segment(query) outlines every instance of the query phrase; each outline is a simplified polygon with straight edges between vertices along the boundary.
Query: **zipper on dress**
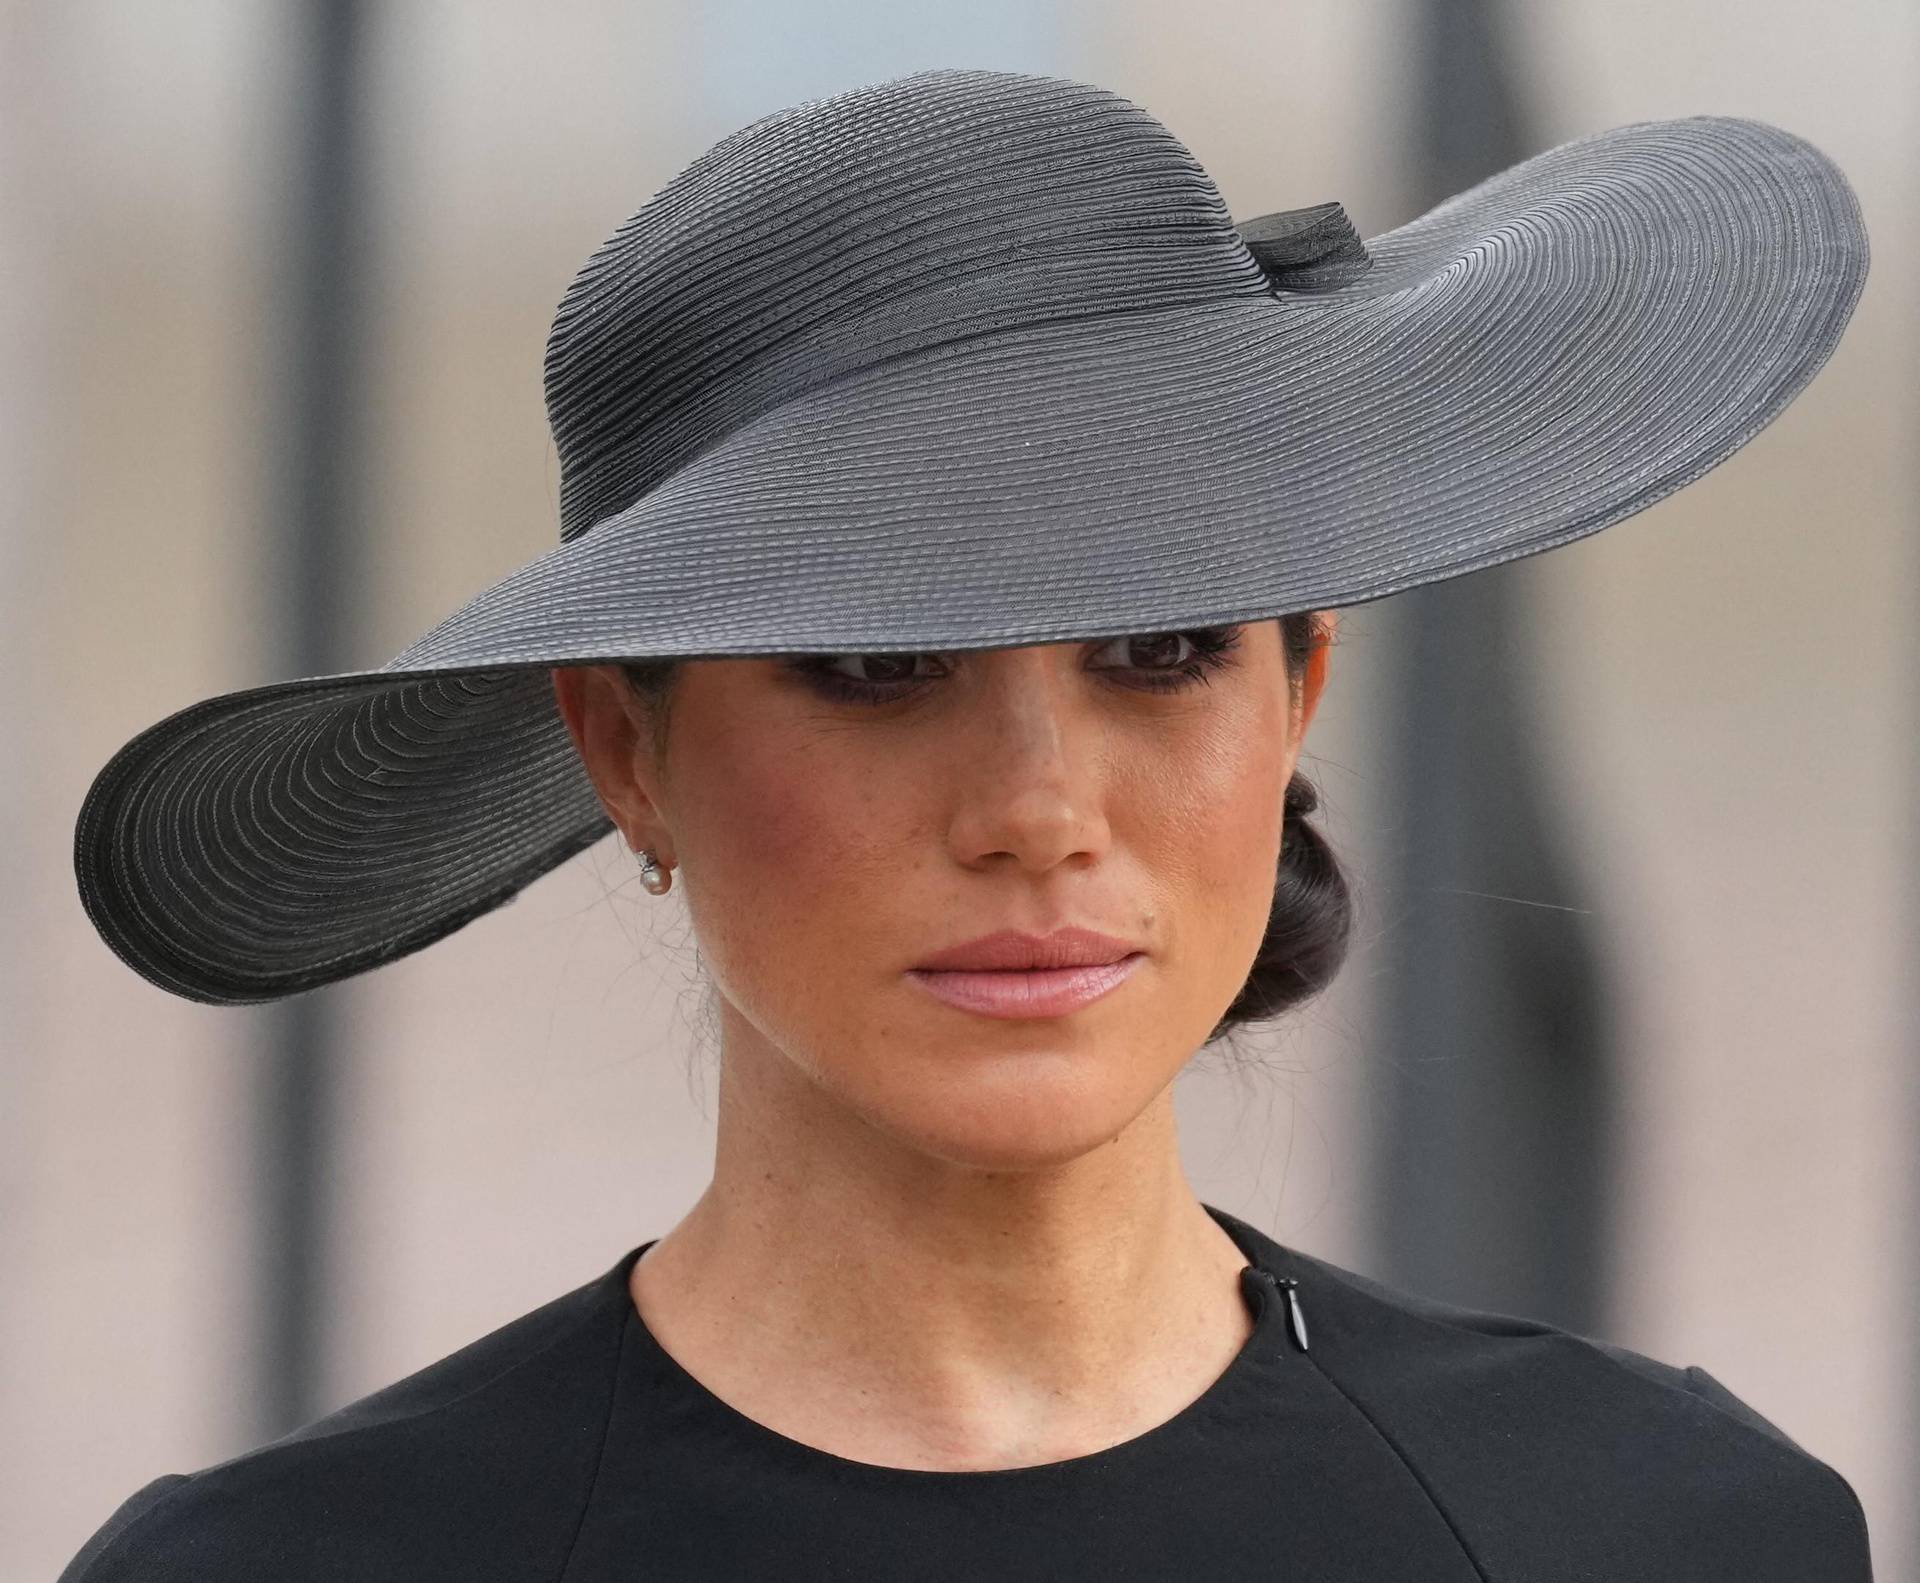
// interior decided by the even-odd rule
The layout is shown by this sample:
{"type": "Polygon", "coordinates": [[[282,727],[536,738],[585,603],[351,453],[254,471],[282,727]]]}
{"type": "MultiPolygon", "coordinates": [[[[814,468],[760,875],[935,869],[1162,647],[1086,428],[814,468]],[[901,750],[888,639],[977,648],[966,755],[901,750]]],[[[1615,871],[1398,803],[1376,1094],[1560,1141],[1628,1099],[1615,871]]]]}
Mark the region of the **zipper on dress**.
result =
{"type": "Polygon", "coordinates": [[[1302,1352],[1309,1350],[1305,1319],[1296,1292],[1298,1279],[1290,1276],[1277,1276],[1263,1269],[1259,1273],[1277,1292],[1284,1287],[1291,1331],[1298,1346],[1302,1352]]]}

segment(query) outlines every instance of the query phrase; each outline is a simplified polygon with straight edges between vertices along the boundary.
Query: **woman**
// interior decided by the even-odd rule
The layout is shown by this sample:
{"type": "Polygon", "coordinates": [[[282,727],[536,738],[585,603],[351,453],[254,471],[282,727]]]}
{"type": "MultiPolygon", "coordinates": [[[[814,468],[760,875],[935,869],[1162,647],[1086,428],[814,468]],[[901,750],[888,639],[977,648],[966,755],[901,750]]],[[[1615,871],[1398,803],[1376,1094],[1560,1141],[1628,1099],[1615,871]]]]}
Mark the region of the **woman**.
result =
{"type": "Polygon", "coordinates": [[[1569,542],[1634,512],[1727,458],[1802,389],[1838,341],[1868,268],[1857,202],[1831,161],[1791,133],[1730,117],[1642,123],[1551,149],[1367,243],[1332,203],[1232,224],[1193,156],[1140,107],[1086,83],[945,69],[853,90],[757,120],[695,160],[588,260],[555,314],[546,391],[562,467],[562,545],[478,595],[381,670],[228,693],[149,727],[102,769],[79,817],[76,875],[91,918],[131,967],[178,995],[228,1005],[297,993],[420,950],[616,828],[657,895],[679,874],[722,1015],[722,1082],[714,1181],[685,1218],[570,1294],[267,1447],[136,1490],[71,1562],[66,1583],[127,1579],[1128,1578],[1863,1580],[1866,1526],[1848,1483],[1709,1376],[1535,1321],[1434,1303],[1317,1260],[1196,1199],[1179,1166],[1170,1083],[1200,1045],[1298,1004],[1329,981],[1346,946],[1347,896],[1296,762],[1326,683],[1339,608],[1569,542]]]}

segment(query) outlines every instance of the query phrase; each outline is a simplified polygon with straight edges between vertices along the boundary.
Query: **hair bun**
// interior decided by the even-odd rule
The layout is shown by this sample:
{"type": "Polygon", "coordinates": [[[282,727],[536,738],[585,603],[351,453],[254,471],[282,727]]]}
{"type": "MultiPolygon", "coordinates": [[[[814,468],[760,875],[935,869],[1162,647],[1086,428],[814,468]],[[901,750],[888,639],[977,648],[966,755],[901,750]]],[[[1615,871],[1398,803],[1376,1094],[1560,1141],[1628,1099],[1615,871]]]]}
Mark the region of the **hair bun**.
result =
{"type": "Polygon", "coordinates": [[[1285,792],[1284,815],[1287,820],[1301,818],[1316,811],[1320,805],[1317,789],[1305,775],[1296,772],[1291,778],[1285,792]]]}

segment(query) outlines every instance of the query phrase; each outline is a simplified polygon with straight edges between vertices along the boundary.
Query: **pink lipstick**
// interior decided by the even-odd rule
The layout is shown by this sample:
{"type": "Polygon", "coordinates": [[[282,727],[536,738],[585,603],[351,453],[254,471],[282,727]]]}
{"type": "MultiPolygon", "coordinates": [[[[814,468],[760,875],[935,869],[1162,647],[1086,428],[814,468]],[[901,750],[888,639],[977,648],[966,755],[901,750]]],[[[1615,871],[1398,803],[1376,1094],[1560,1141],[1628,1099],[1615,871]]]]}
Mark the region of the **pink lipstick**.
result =
{"type": "Polygon", "coordinates": [[[923,968],[909,968],[907,976],[960,1011],[975,1011],[984,1016],[1060,1016],[1096,1001],[1128,980],[1147,955],[1137,950],[1131,957],[1075,968],[1010,968],[996,972],[928,972],[923,968]]]}
{"type": "MultiPolygon", "coordinates": [[[[1146,955],[1107,938],[1062,932],[1043,941],[1025,937],[1035,950],[1012,949],[1012,956],[1030,961],[1079,957],[1106,958],[1101,960],[1068,961],[1066,965],[984,968],[971,964],[944,969],[916,966],[907,975],[938,998],[960,1009],[999,1018],[1036,1018],[1061,1016],[1107,995],[1132,975],[1146,955]]],[[[1009,951],[1008,936],[989,937],[990,942],[943,953],[946,959],[998,954],[1005,961],[1009,951]]]]}

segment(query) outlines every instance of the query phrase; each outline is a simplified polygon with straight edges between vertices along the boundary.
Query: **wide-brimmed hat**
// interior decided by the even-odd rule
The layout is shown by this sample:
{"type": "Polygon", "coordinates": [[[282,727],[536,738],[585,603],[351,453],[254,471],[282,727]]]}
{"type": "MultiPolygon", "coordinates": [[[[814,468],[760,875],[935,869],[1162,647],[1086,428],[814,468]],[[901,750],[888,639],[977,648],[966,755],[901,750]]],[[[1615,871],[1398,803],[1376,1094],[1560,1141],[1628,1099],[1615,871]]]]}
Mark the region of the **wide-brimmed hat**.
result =
{"type": "Polygon", "coordinates": [[[1113,91],[1047,75],[941,68],[857,88],[767,115],[723,139],[676,175],[587,260],[559,302],[548,343],[544,389],[561,468],[561,543],[475,595],[383,667],[230,691],[181,709],[133,737],[97,774],[77,818],[74,867],[85,910],[110,947],[152,983],[196,1001],[239,1005],[301,992],[406,956],[493,909],[612,829],[555,704],[550,667],[634,658],[947,651],[1195,629],[1357,604],[1567,544],[1643,509],[1722,462],[1776,417],[1827,360],[1863,290],[1870,254],[1857,197],[1833,161],[1801,137],[1758,120],[1711,114],[1623,125],[1540,152],[1364,242],[1336,201],[1233,222],[1204,167],[1152,114],[1113,91]]]}

